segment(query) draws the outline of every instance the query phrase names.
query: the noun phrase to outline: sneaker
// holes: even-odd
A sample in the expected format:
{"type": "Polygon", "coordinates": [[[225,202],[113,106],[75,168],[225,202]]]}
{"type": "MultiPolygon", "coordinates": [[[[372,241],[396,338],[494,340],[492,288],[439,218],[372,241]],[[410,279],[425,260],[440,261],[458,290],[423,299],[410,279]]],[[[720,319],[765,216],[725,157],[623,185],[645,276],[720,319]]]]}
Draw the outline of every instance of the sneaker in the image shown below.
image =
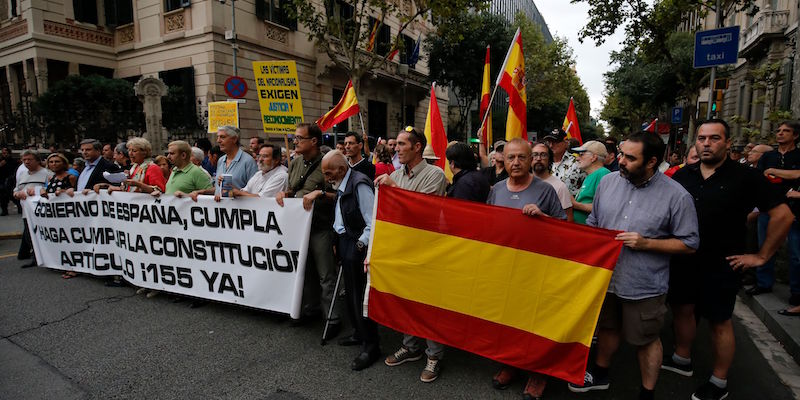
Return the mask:
{"type": "Polygon", "coordinates": [[[146,288],[138,288],[135,293],[137,294],[137,295],[146,293],[149,290],[146,288]]]}
{"type": "Polygon", "coordinates": [[[412,352],[405,347],[402,347],[393,354],[389,356],[385,359],[385,364],[388,366],[395,366],[411,361],[417,361],[423,357],[422,351],[412,352]]]}
{"type": "Polygon", "coordinates": [[[662,362],[661,369],[673,372],[683,376],[690,377],[693,375],[693,367],[691,363],[684,365],[679,364],[674,361],[671,356],[667,356],[662,362]]]}
{"type": "Polygon", "coordinates": [[[523,400],[541,400],[546,386],[546,378],[542,375],[536,373],[532,373],[528,380],[528,381],[523,392],[523,400]]]}
{"type": "Polygon", "coordinates": [[[500,390],[503,390],[509,387],[512,382],[516,379],[518,372],[515,368],[508,366],[504,366],[493,376],[492,383],[493,387],[500,390]]]}
{"type": "Polygon", "coordinates": [[[584,385],[576,385],[572,383],[568,383],[568,389],[573,392],[578,393],[584,393],[589,391],[600,390],[607,390],[610,385],[608,377],[602,378],[595,378],[588,370],[585,373],[584,385]]]}
{"type": "Polygon", "coordinates": [[[428,357],[426,366],[423,370],[420,376],[420,381],[427,383],[431,382],[437,379],[440,371],[440,360],[436,358],[428,357]]]}
{"type": "Polygon", "coordinates": [[[710,382],[706,382],[702,385],[692,394],[691,399],[694,400],[719,400],[726,399],[729,393],[726,388],[720,388],[710,382]]]}

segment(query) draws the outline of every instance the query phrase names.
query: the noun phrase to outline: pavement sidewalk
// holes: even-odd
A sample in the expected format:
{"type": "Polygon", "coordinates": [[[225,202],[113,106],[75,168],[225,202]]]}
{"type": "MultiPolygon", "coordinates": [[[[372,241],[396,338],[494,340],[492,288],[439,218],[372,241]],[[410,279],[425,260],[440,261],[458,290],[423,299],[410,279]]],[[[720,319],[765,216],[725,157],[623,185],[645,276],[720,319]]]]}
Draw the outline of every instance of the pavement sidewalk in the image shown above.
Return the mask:
{"type": "Polygon", "coordinates": [[[789,308],[788,299],[790,294],[788,285],[775,283],[772,293],[767,293],[756,296],[750,296],[741,291],[739,297],[764,324],[770,332],[783,346],[788,354],[794,359],[796,363],[800,364],[800,317],[792,317],[779,315],[778,311],[789,308]]]}
{"type": "Polygon", "coordinates": [[[0,240],[13,239],[18,239],[22,237],[23,225],[22,215],[17,212],[16,206],[9,204],[9,215],[5,216],[0,216],[0,240]]]}

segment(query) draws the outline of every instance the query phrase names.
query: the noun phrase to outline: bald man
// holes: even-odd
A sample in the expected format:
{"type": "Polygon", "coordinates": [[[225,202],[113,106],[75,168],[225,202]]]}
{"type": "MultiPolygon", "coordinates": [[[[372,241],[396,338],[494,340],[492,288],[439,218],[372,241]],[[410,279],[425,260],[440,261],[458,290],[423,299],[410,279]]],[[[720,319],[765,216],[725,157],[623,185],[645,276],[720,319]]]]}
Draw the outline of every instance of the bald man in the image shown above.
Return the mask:
{"type": "Polygon", "coordinates": [[[342,263],[342,270],[344,279],[348,316],[354,329],[354,334],[339,340],[339,344],[345,346],[361,344],[361,351],[351,364],[351,369],[358,371],[367,368],[381,357],[376,322],[362,316],[362,307],[366,285],[366,274],[363,267],[370,236],[373,206],[375,198],[372,180],[364,174],[349,166],[348,160],[340,150],[332,150],[323,157],[321,167],[325,179],[337,192],[334,214],[333,230],[338,234],[338,250],[342,263]]]}

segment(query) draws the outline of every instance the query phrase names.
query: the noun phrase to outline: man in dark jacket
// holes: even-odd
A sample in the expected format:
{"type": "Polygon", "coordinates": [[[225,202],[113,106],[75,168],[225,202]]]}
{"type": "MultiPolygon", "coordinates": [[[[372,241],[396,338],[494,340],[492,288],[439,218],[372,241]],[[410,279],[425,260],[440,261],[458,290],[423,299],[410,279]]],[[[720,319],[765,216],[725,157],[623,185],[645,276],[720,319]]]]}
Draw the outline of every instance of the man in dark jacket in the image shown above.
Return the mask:
{"type": "Polygon", "coordinates": [[[450,168],[453,173],[453,182],[447,190],[447,197],[451,197],[461,199],[485,203],[490,190],[490,186],[486,176],[477,170],[477,162],[469,146],[463,143],[454,143],[448,147],[445,154],[447,159],[450,164],[450,168]]]}
{"type": "Polygon", "coordinates": [[[98,141],[94,139],[84,139],[80,144],[80,150],[86,163],[84,168],[79,177],[77,183],[77,190],[81,191],[85,189],[92,189],[96,183],[109,183],[103,175],[103,172],[116,172],[119,168],[101,156],[102,144],[98,141]]]}
{"type": "Polygon", "coordinates": [[[336,191],[336,198],[333,227],[338,236],[338,253],[341,259],[345,287],[348,315],[355,332],[350,336],[339,340],[340,345],[352,345],[361,344],[361,353],[352,361],[351,368],[357,371],[369,367],[380,357],[379,341],[376,323],[363,316],[362,307],[366,285],[366,275],[363,265],[370,237],[373,205],[375,199],[372,181],[364,174],[348,166],[348,161],[340,151],[335,150],[326,154],[322,160],[322,171],[326,181],[331,184],[336,191]]]}

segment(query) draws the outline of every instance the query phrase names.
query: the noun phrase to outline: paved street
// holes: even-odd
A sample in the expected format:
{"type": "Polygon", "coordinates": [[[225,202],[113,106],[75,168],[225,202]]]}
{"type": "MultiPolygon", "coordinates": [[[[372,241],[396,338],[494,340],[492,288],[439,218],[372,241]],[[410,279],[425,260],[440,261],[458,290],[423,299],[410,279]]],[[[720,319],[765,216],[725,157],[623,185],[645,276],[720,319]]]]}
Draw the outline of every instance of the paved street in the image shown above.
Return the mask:
{"type": "MultiPolygon", "coordinates": [[[[251,399],[410,398],[519,398],[524,382],[520,381],[506,391],[495,391],[489,381],[497,366],[493,362],[457,350],[448,351],[442,376],[431,385],[419,382],[422,361],[391,368],[379,363],[361,373],[348,370],[356,350],[331,344],[323,347],[319,345],[320,323],[293,329],[283,316],[221,304],[211,304],[199,309],[189,309],[187,303],[171,303],[165,295],[150,299],[135,295],[132,288],[106,288],[101,280],[85,276],[63,281],[59,273],[43,268],[20,269],[15,255],[19,240],[0,240],[0,391],[0,399],[215,398],[251,399]]],[[[729,382],[733,399],[793,399],[791,392],[777,377],[737,319],[737,355],[729,382]]],[[[568,392],[563,382],[552,380],[545,393],[548,399],[635,399],[640,383],[633,349],[624,346],[615,361],[610,392],[580,396],[568,392]]],[[[702,325],[695,360],[697,374],[691,379],[663,373],[657,389],[657,399],[688,399],[694,388],[706,379],[711,367],[706,325],[702,325]]],[[[382,330],[384,352],[394,350],[400,341],[400,334],[382,330]]],[[[665,348],[670,349],[669,338],[665,336],[665,348]]]]}

